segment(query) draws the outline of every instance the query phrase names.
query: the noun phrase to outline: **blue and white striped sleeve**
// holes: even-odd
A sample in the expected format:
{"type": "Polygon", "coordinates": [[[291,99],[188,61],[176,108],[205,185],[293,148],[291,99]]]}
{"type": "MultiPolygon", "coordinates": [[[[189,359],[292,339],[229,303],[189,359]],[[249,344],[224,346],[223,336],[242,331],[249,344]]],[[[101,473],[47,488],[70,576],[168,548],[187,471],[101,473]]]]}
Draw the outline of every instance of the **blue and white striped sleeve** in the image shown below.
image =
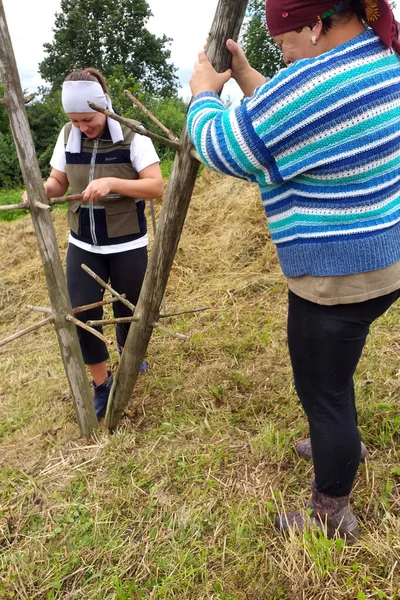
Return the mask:
{"type": "Polygon", "coordinates": [[[256,133],[246,103],[234,109],[225,109],[224,105],[217,94],[210,92],[202,92],[195,97],[189,109],[187,125],[189,135],[204,164],[213,169],[233,176],[263,185],[277,183],[281,181],[274,158],[256,133]]]}

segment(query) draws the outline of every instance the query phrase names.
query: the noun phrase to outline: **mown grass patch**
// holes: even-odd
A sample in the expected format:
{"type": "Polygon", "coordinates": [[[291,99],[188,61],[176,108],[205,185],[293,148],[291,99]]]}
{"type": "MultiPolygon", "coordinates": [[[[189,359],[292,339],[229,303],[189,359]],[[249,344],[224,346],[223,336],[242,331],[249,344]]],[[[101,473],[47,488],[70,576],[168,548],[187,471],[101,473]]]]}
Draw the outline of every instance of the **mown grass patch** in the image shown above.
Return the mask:
{"type": "MultiPolygon", "coordinates": [[[[400,306],[395,305],[373,327],[356,376],[360,429],[371,456],[359,469],[352,504],[362,526],[362,539],[352,547],[311,532],[301,535],[280,536],[273,525],[276,512],[306,504],[313,468],[294,453],[293,444],[307,435],[307,424],[294,392],[286,342],[286,285],[265,227],[264,217],[255,187],[204,171],[199,179],[169,281],[166,297],[168,310],[209,306],[210,310],[169,320],[169,327],[192,336],[186,344],[155,332],[148,350],[149,372],[141,376],[118,431],[110,437],[102,428],[92,441],[80,439],[53,329],[43,329],[0,350],[0,599],[236,600],[346,600],[399,599],[400,582],[399,362],[398,358],[400,306]]],[[[25,309],[27,304],[48,305],[48,299],[29,216],[13,224],[0,224],[0,250],[5,258],[0,283],[0,335],[1,339],[39,318],[25,309]]],[[[64,215],[53,213],[61,254],[65,257],[67,234],[64,215]]],[[[111,348],[111,366],[115,371],[119,355],[111,348]]],[[[114,335],[112,326],[105,332],[108,338],[114,335]]]]}
{"type": "MultiPolygon", "coordinates": [[[[11,204],[18,204],[22,202],[23,189],[0,189],[0,206],[3,206],[11,204]]],[[[22,216],[26,216],[26,211],[18,210],[4,210],[0,212],[0,221],[12,221],[22,216]]]]}

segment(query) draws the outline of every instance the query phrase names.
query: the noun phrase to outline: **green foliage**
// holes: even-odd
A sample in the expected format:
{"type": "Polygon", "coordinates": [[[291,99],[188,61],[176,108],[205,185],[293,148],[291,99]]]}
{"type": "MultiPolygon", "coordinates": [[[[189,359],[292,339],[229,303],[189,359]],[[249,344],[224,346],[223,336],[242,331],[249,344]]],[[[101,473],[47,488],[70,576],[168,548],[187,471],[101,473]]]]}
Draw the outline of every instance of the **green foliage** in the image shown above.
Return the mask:
{"type": "Polygon", "coordinates": [[[265,0],[250,0],[248,8],[247,18],[244,27],[242,38],[242,45],[248,59],[252,67],[267,77],[272,77],[278,69],[284,67],[280,50],[273,41],[267,30],[265,20],[265,0]]]}
{"type": "Polygon", "coordinates": [[[56,16],[53,42],[44,44],[47,55],[39,66],[42,77],[51,84],[53,88],[59,88],[66,75],[73,70],[92,66],[98,68],[107,77],[113,73],[115,65],[121,65],[126,77],[132,77],[141,82],[147,91],[159,95],[170,95],[176,92],[177,82],[174,66],[169,63],[170,51],[167,46],[170,41],[165,35],[157,37],[149,32],[145,25],[152,14],[146,0],[65,0],[61,0],[61,10],[56,16]]]}
{"type": "MultiPolygon", "coordinates": [[[[127,118],[131,118],[141,122],[145,128],[160,135],[166,136],[141,110],[134,105],[124,92],[128,90],[174,134],[179,138],[183,128],[186,116],[187,109],[187,105],[182,99],[177,96],[164,97],[154,96],[146,90],[144,86],[136,81],[134,77],[125,77],[123,70],[120,66],[116,66],[112,74],[107,80],[114,109],[120,114],[127,118]]],[[[173,160],[175,152],[167,147],[157,143],[154,144],[159,155],[162,160],[173,160]]]]}
{"type": "Polygon", "coordinates": [[[22,185],[22,177],[17,154],[11,132],[3,133],[0,130],[0,188],[10,188],[22,185]]]}
{"type": "MultiPolygon", "coordinates": [[[[0,206],[5,205],[13,204],[17,204],[22,202],[23,189],[15,189],[15,190],[7,188],[2,190],[0,185],[0,206]]],[[[8,210],[6,211],[0,211],[0,221],[11,221],[27,214],[26,211],[16,210],[8,210]]],[[[0,368],[0,374],[4,374],[3,370],[4,369],[0,368]]],[[[2,172],[2,168],[0,168],[0,179],[2,172]]],[[[2,366],[7,367],[6,362],[2,366]]],[[[0,438],[1,436],[1,425],[0,427],[0,438]]],[[[1,146],[0,148],[0,157],[1,155],[1,146]]],[[[0,141],[1,139],[1,133],[0,135],[0,141]]]]}
{"type": "Polygon", "coordinates": [[[59,90],[51,92],[43,88],[39,90],[42,95],[41,100],[33,103],[26,108],[33,140],[35,147],[43,179],[48,176],[50,171],[50,161],[57,138],[62,127],[65,123],[67,119],[61,104],[61,94],[59,90]]]}
{"type": "MultiPolygon", "coordinates": [[[[6,107],[4,105],[0,105],[0,132],[3,133],[7,133],[9,130],[9,124],[6,107]]],[[[4,91],[3,86],[1,80],[0,81],[0,98],[4,97],[4,91]]]]}
{"type": "MultiPolygon", "coordinates": [[[[11,131],[6,107],[4,105],[0,105],[0,189],[14,187],[21,184],[22,179],[17,155],[11,131]]],[[[0,80],[0,97],[4,97],[4,89],[0,80]]]]}

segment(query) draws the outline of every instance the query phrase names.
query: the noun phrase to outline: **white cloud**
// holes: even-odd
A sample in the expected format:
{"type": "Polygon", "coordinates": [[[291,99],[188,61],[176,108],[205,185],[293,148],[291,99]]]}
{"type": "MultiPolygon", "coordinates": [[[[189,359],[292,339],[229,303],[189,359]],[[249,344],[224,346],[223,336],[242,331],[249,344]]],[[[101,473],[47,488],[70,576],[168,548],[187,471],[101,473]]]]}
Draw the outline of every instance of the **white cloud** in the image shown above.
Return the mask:
{"type": "MultiPolygon", "coordinates": [[[[172,62],[179,69],[178,74],[182,88],[179,93],[186,99],[190,98],[190,91],[188,83],[197,54],[203,45],[213,20],[218,0],[203,0],[200,5],[189,0],[149,0],[149,5],[154,16],[150,20],[148,26],[151,31],[158,36],[165,35],[173,40],[170,45],[172,62]]],[[[38,86],[44,84],[39,75],[38,66],[44,57],[43,44],[52,40],[55,15],[60,9],[60,0],[3,0],[4,7],[21,80],[23,88],[31,92],[36,90],[38,86]]],[[[230,97],[241,97],[241,92],[233,81],[228,88],[230,97]]]]}
{"type": "MultiPolygon", "coordinates": [[[[149,29],[158,36],[164,34],[171,38],[171,60],[179,70],[178,73],[182,87],[180,93],[185,98],[190,98],[189,79],[197,54],[203,45],[213,20],[218,0],[202,0],[201,4],[188,0],[148,0],[154,16],[149,20],[149,29]]],[[[55,14],[60,10],[60,0],[3,0],[4,7],[23,88],[31,92],[43,83],[38,72],[38,65],[44,57],[43,44],[52,40],[55,14]]],[[[231,82],[225,87],[224,96],[228,95],[236,104],[242,95],[235,82],[231,82]]],[[[400,7],[395,12],[400,19],[400,7]]]]}

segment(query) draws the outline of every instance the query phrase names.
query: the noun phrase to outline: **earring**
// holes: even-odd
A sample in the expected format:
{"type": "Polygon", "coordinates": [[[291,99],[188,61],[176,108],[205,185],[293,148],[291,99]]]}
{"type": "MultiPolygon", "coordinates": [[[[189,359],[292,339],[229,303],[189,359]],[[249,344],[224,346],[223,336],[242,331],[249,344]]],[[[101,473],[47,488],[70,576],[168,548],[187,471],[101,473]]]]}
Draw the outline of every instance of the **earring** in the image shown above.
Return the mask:
{"type": "Polygon", "coordinates": [[[317,36],[315,35],[314,34],[311,38],[311,42],[313,45],[317,45],[317,36]]]}

